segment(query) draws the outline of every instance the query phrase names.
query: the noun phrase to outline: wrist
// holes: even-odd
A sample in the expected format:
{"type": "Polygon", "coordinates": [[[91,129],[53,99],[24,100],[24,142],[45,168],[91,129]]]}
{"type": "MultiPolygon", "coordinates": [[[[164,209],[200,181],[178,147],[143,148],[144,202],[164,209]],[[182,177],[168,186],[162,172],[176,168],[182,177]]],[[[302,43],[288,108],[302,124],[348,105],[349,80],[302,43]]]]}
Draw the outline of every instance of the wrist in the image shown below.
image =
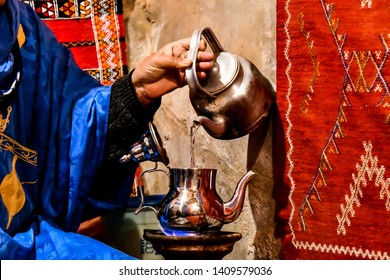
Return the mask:
{"type": "Polygon", "coordinates": [[[147,107],[153,102],[153,98],[151,98],[147,91],[143,82],[141,82],[142,78],[138,73],[137,68],[135,68],[131,73],[129,76],[129,82],[134,90],[134,93],[139,101],[143,107],[147,107]]]}
{"type": "Polygon", "coordinates": [[[133,83],[131,80],[130,83],[132,83],[136,97],[143,107],[147,107],[156,100],[153,99],[155,98],[151,98],[144,86],[143,83],[133,83]]]}

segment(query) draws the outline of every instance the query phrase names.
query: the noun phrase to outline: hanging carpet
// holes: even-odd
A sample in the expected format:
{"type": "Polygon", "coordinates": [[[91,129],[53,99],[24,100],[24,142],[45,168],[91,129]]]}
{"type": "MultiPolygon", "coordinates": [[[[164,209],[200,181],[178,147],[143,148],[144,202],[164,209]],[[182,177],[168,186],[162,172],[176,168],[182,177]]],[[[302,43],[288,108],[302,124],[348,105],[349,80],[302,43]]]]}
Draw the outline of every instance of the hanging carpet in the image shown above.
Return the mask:
{"type": "Polygon", "coordinates": [[[390,259],[390,94],[389,90],[390,70],[390,17],[387,0],[277,0],[277,116],[275,136],[275,193],[279,223],[278,233],[283,239],[281,258],[286,259],[390,259]]]}

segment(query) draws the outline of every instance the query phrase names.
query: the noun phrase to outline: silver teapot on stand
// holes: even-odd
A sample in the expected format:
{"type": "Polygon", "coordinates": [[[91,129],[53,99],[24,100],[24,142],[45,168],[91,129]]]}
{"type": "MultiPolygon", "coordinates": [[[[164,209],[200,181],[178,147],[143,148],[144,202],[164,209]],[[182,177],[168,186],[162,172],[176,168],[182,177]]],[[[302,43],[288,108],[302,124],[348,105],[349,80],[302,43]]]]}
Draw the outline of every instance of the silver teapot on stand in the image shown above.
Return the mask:
{"type": "Polygon", "coordinates": [[[161,202],[160,207],[153,207],[149,205],[144,205],[145,202],[143,189],[138,182],[138,188],[141,201],[139,207],[135,211],[135,215],[144,209],[151,209],[155,212],[163,232],[168,235],[188,235],[220,230],[224,224],[230,223],[237,219],[241,213],[245,197],[246,189],[248,183],[256,174],[249,170],[239,181],[232,197],[229,201],[223,202],[216,191],[216,178],[217,170],[204,168],[169,168],[168,166],[169,160],[162,145],[161,140],[154,125],[150,123],[149,129],[137,143],[133,144],[128,155],[122,157],[122,163],[131,160],[138,162],[147,160],[156,162],[155,168],[144,170],[139,177],[138,180],[146,173],[157,172],[164,172],[169,178],[169,190],[161,202]],[[157,162],[162,162],[168,167],[168,172],[162,169],[157,169],[157,162]]]}
{"type": "Polygon", "coordinates": [[[142,209],[151,208],[156,214],[164,233],[168,235],[187,235],[220,230],[224,224],[230,223],[236,220],[241,213],[245,197],[246,189],[248,183],[256,174],[250,170],[238,183],[233,196],[228,202],[223,202],[217,193],[215,185],[217,170],[215,169],[191,168],[174,168],[169,170],[170,176],[170,188],[168,193],[163,199],[159,208],[155,208],[150,206],[143,206],[143,201],[135,213],[139,213],[142,209]]]}

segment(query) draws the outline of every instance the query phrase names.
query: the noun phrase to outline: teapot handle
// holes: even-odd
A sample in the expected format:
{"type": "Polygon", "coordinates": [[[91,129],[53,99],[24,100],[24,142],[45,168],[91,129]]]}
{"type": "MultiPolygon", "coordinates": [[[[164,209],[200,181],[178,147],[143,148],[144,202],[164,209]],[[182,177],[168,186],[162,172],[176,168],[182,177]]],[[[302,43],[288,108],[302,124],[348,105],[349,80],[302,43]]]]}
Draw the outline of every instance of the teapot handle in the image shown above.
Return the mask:
{"type": "Polygon", "coordinates": [[[158,169],[157,166],[157,161],[154,168],[147,169],[142,172],[138,178],[137,187],[139,191],[141,200],[140,204],[134,213],[135,213],[136,216],[140,211],[147,208],[150,209],[154,211],[156,215],[158,214],[158,210],[155,208],[151,206],[144,206],[145,199],[144,198],[144,191],[142,187],[140,187],[140,181],[143,175],[147,173],[158,172],[164,172],[168,177],[169,179],[169,173],[162,169],[158,169]]]}
{"type": "Polygon", "coordinates": [[[187,68],[185,72],[188,85],[192,91],[200,91],[215,100],[216,96],[212,95],[201,86],[197,78],[196,71],[196,66],[197,56],[199,48],[199,44],[202,36],[203,35],[216,57],[221,53],[225,51],[216,37],[213,31],[209,27],[205,27],[199,30],[195,30],[192,35],[190,42],[190,47],[189,51],[188,58],[192,60],[193,62],[190,68],[187,68]]]}

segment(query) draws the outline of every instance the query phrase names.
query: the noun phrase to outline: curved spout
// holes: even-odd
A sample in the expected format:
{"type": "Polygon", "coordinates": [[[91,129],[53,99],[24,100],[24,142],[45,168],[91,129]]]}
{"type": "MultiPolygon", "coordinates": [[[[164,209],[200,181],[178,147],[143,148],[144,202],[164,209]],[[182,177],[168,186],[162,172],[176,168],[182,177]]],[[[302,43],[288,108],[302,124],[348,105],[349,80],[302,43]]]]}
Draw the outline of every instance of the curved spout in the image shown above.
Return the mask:
{"type": "Polygon", "coordinates": [[[247,184],[254,177],[258,175],[252,171],[248,171],[241,179],[238,184],[232,197],[228,202],[224,203],[224,223],[228,223],[232,222],[238,218],[242,210],[244,202],[247,184]]]}
{"type": "Polygon", "coordinates": [[[195,124],[199,124],[203,126],[208,133],[212,136],[216,138],[218,138],[224,135],[226,131],[228,126],[228,122],[226,118],[222,116],[217,116],[212,119],[208,118],[204,116],[198,116],[194,121],[195,124]]]}

